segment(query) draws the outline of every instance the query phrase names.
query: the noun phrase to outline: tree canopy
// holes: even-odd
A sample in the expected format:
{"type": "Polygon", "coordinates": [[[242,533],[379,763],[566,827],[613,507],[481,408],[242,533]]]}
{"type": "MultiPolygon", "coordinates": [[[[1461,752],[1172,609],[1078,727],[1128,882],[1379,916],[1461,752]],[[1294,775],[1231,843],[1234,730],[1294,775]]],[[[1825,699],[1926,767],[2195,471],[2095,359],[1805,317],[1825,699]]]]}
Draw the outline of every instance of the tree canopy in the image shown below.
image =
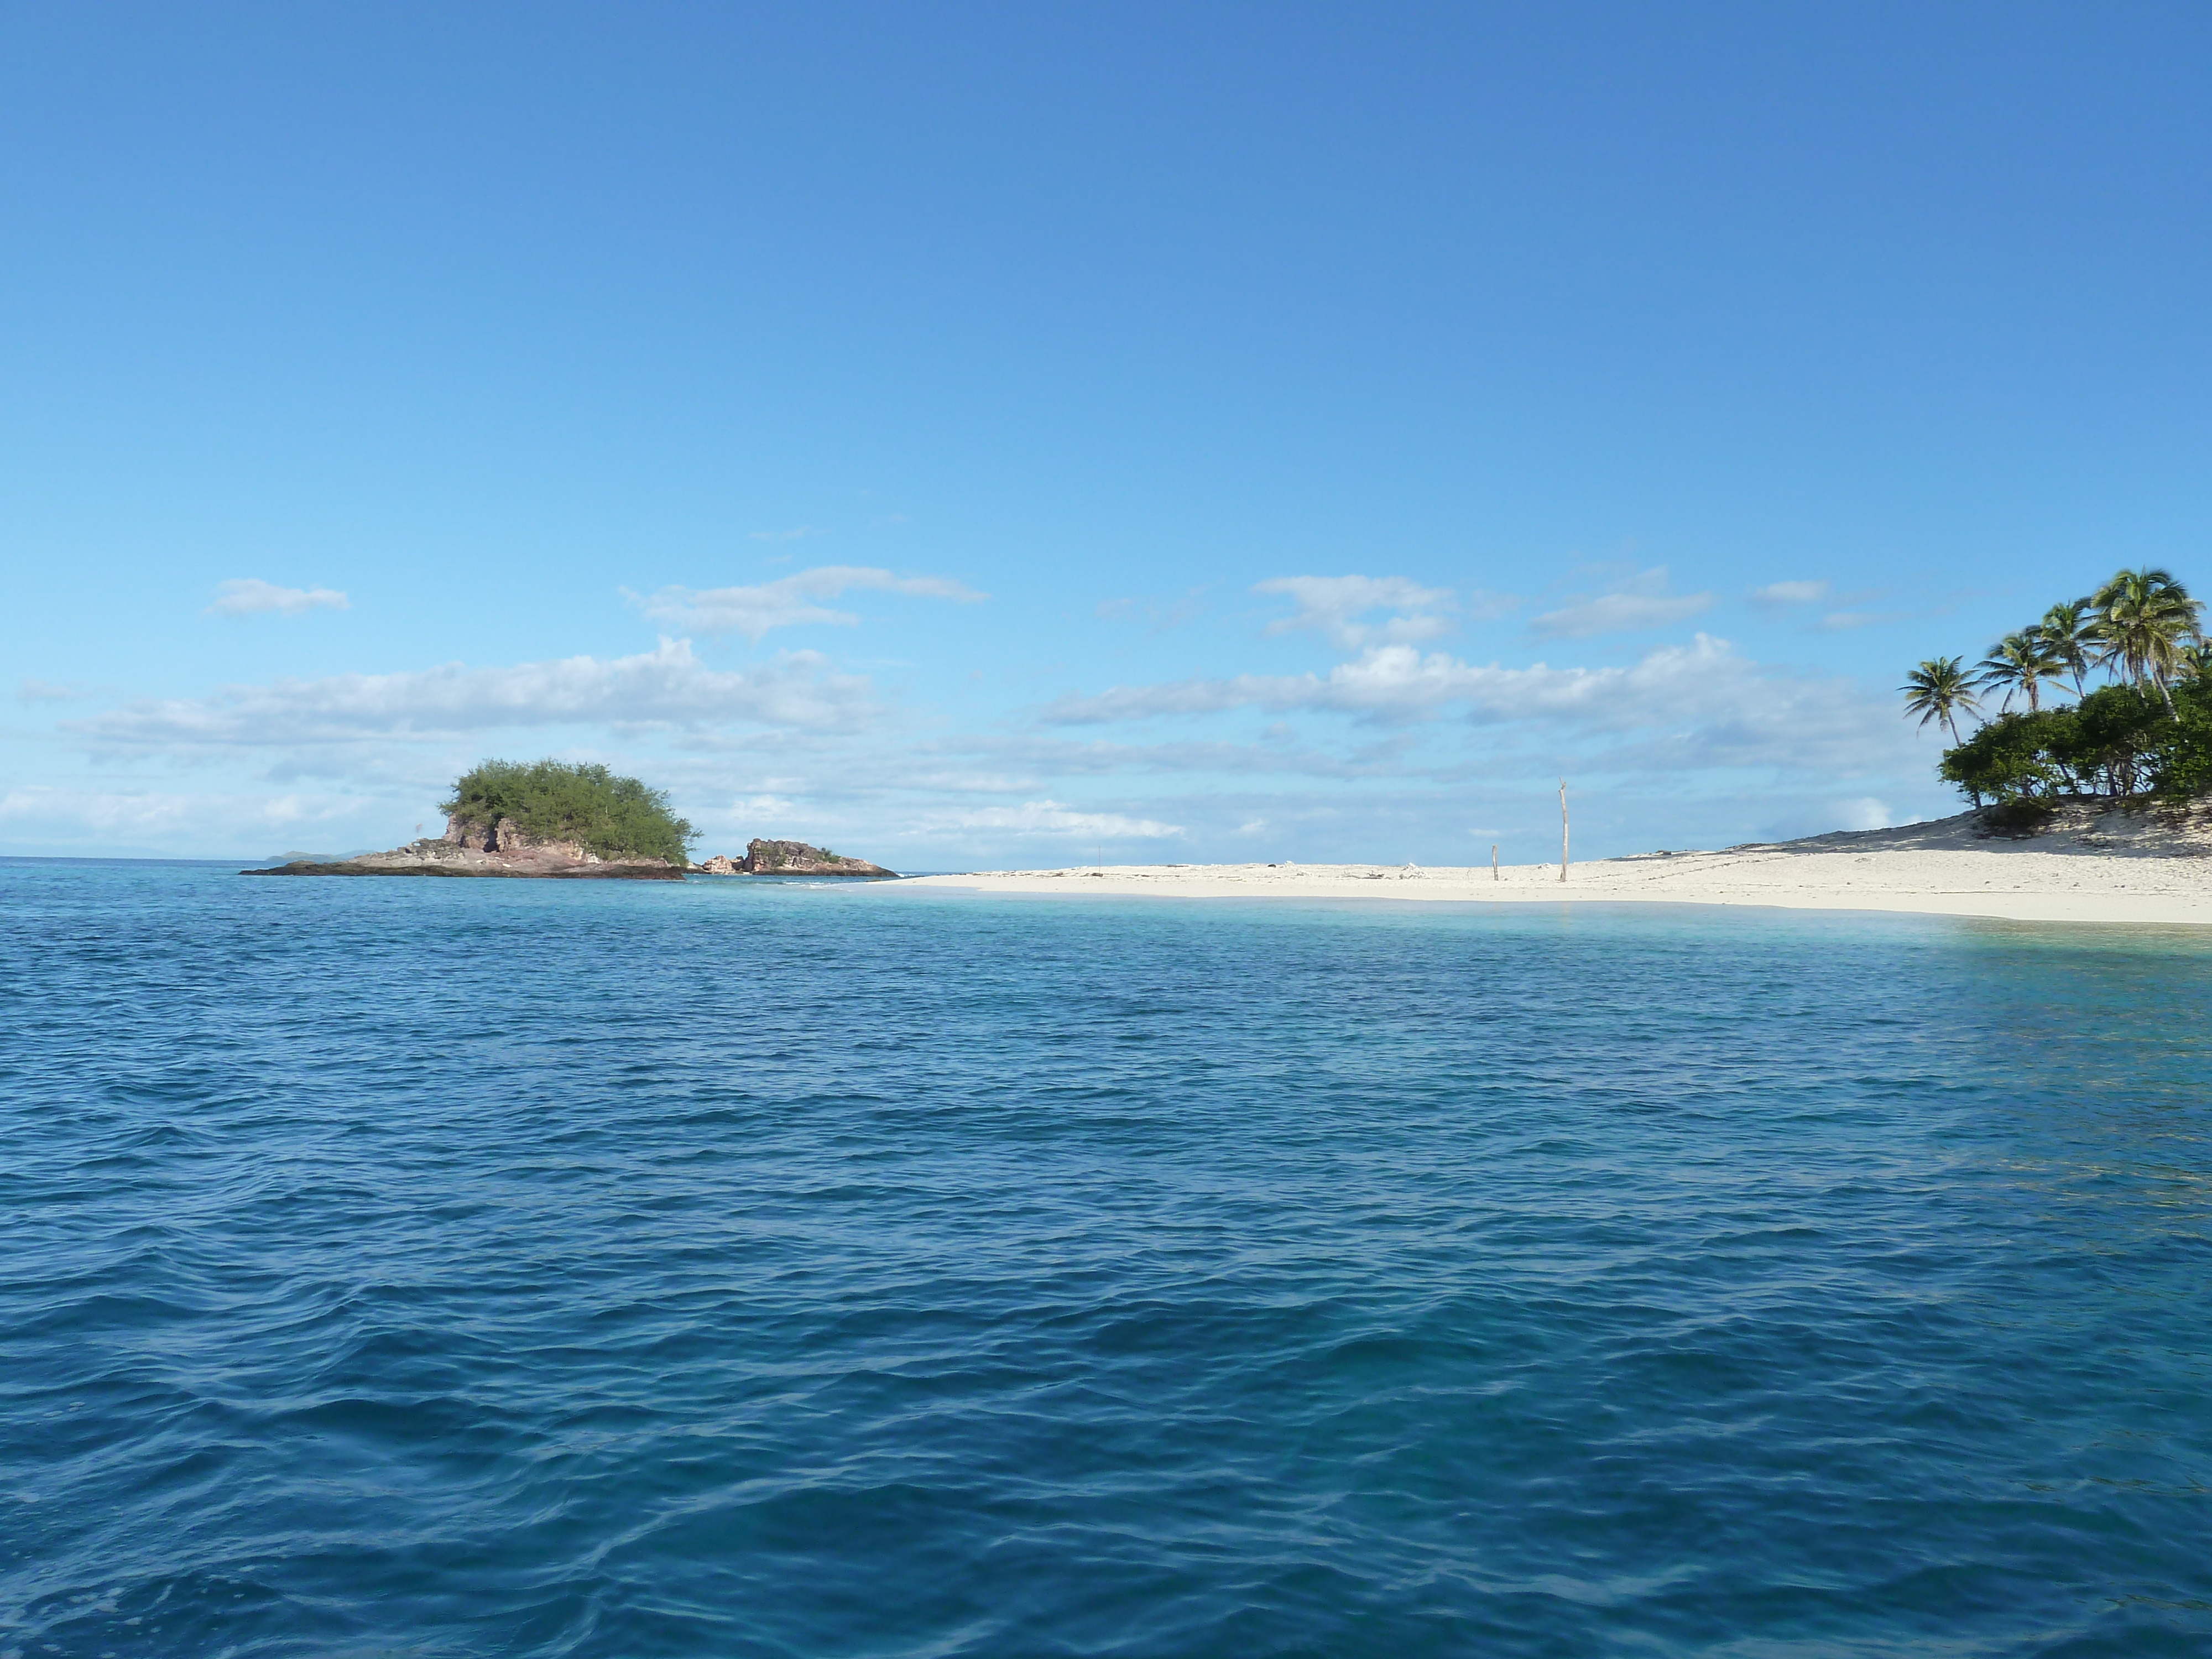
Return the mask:
{"type": "Polygon", "coordinates": [[[1933,659],[1923,662],[1907,676],[1906,684],[1899,689],[1906,694],[1906,714],[1919,715],[1921,726],[1937,720],[1956,743],[1958,739],[1955,720],[1959,714],[1978,710],[1973,677],[1962,669],[1960,658],[1933,659]]]}
{"type": "Polygon", "coordinates": [[[615,776],[605,765],[563,763],[549,759],[526,764],[494,759],[486,761],[459,779],[440,811],[490,827],[506,817],[533,838],[575,841],[603,858],[658,858],[679,866],[689,864],[688,848],[698,834],[689,822],[671,811],[665,792],[649,787],[636,778],[615,776]]]}
{"type": "Polygon", "coordinates": [[[2169,572],[2124,569],[2090,597],[2051,606],[2039,622],[1996,641],[1972,675],[1957,658],[1929,659],[1907,677],[1905,713],[1924,724],[1939,720],[1953,739],[1938,771],[1976,801],[2039,807],[2073,795],[2191,797],[2212,792],[2212,657],[2197,623],[2203,607],[2169,572]],[[1962,739],[1957,716],[1978,711],[1976,688],[2004,693],[2001,710],[1962,739]],[[2070,681],[2076,699],[2071,705],[2045,701],[2070,681]],[[2086,676],[2100,670],[2110,683],[2089,690],[2086,676]],[[2022,693],[2028,708],[2016,711],[2011,700],[2022,693]]]}

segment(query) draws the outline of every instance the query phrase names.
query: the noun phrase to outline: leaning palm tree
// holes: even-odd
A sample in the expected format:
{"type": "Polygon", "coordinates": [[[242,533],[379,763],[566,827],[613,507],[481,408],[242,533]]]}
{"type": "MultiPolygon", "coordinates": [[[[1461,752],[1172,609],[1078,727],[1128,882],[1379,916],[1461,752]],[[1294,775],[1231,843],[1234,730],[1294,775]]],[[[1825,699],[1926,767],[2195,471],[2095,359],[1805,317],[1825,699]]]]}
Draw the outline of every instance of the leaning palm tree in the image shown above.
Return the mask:
{"type": "Polygon", "coordinates": [[[2024,690],[2031,712],[2039,710],[2039,684],[2045,679],[2057,679],[2065,665],[2045,641],[2039,627],[2008,634],[1994,646],[1978,665],[1978,684],[1987,690],[2004,687],[2003,708],[2008,708],[2013,695],[2024,690]]]}
{"type": "Polygon", "coordinates": [[[2084,678],[2090,665],[2096,644],[2088,617],[2092,601],[2084,598],[2052,605],[2032,630],[2071,678],[2078,698],[2085,694],[2084,678]]]}
{"type": "Polygon", "coordinates": [[[2179,667],[2183,651],[2202,637],[2197,620],[2203,604],[2190,597],[2183,585],[2162,568],[2118,572],[2092,599],[2096,615],[2093,627],[2102,661],[2118,669],[2131,683],[2154,684],[2171,714],[2174,711],[2169,683],[2179,667]]]}
{"type": "Polygon", "coordinates": [[[1905,714],[1921,715],[1918,724],[1922,728],[1932,720],[1940,722],[1956,746],[1960,741],[1954,718],[1959,714],[1978,710],[1973,680],[1964,670],[1960,657],[1926,659],[1908,675],[1906,684],[1899,689],[1906,694],[1905,714]]]}

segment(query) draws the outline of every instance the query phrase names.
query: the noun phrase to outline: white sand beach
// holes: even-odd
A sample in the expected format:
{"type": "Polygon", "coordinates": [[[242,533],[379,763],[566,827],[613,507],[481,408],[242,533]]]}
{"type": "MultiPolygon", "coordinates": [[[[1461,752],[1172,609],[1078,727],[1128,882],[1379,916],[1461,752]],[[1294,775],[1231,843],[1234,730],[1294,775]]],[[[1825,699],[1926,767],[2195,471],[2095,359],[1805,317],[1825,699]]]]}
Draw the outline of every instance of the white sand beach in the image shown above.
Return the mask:
{"type": "Polygon", "coordinates": [[[2212,809],[2142,811],[2066,807],[2044,834],[2021,841],[1986,836],[1974,813],[1910,826],[1709,851],[1659,852],[1572,864],[1563,884],[1558,863],[1472,867],[1291,864],[1100,866],[928,876],[898,884],[1021,894],[1514,902],[1635,902],[1918,913],[2039,921],[2212,925],[2212,809]]]}

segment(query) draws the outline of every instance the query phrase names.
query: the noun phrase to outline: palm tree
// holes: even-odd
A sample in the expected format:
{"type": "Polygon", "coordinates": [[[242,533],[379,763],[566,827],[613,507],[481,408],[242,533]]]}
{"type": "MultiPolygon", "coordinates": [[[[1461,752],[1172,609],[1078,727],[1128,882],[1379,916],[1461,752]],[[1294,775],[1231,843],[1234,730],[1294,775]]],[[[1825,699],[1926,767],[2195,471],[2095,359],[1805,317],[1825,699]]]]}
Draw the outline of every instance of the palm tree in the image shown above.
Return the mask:
{"type": "Polygon", "coordinates": [[[2095,642],[2087,615],[2091,608],[2091,600],[2083,599],[2052,605],[2033,631],[2072,678],[2078,698],[2085,694],[2083,678],[2089,667],[2095,642]]]}
{"type": "Polygon", "coordinates": [[[2154,684],[2171,714],[2175,713],[2168,682],[2180,665],[2183,649],[2201,638],[2197,618],[2203,603],[2191,599],[2178,580],[2162,569],[2122,570],[2096,592],[2091,602],[2098,614],[2092,626],[2104,663],[2117,665],[2135,684],[2154,684]]]}
{"type": "Polygon", "coordinates": [[[2180,654],[2179,678],[2194,679],[2212,684],[2212,643],[2200,639],[2185,648],[2180,654]]]}
{"type": "Polygon", "coordinates": [[[1972,680],[1962,668],[1962,659],[1954,657],[1927,659],[1908,674],[1907,684],[1899,690],[1906,694],[1905,714],[1920,715],[1919,726],[1923,727],[1931,720],[1939,721],[1955,747],[1960,741],[1954,719],[1956,714],[1979,710],[1972,680]]]}
{"type": "Polygon", "coordinates": [[[1979,665],[1978,684],[1984,689],[2006,688],[2002,707],[2008,708],[2015,690],[2025,691],[2031,712],[2039,710],[2039,684],[2045,678],[2056,679],[2065,665],[2045,641],[2040,628],[2033,628],[2008,635],[1993,647],[1979,665]]]}

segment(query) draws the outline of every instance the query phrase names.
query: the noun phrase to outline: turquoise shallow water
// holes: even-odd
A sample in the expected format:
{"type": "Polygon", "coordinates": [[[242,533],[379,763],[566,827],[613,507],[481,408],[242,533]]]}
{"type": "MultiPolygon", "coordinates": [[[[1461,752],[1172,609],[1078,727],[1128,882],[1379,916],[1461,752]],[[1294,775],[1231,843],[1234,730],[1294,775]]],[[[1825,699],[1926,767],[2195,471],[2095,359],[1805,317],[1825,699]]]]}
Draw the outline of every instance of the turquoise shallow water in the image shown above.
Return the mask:
{"type": "Polygon", "coordinates": [[[0,1655],[2203,1655],[2212,1650],[2212,948],[2191,937],[1796,914],[1038,902],[813,886],[247,880],[208,866],[15,863],[1,867],[0,1655]]]}

